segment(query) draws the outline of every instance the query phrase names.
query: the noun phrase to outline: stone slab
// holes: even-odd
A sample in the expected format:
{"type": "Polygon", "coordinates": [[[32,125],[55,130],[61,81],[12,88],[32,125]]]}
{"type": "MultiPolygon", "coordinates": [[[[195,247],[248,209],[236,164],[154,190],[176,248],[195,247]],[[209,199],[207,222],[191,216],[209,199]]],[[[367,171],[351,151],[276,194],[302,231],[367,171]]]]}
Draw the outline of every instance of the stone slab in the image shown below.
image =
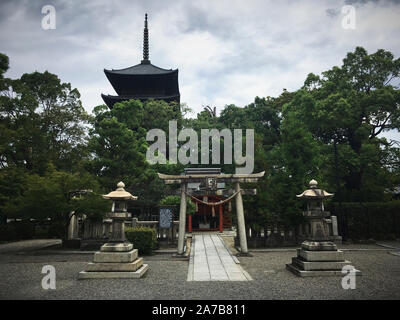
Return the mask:
{"type": "Polygon", "coordinates": [[[308,261],[344,261],[344,258],[343,251],[339,250],[335,251],[310,251],[302,249],[298,249],[297,252],[299,258],[300,256],[303,260],[308,261]]]}
{"type": "Polygon", "coordinates": [[[146,273],[148,269],[148,265],[147,264],[143,264],[141,268],[134,272],[117,272],[97,271],[91,272],[83,271],[79,273],[78,279],[132,279],[136,279],[140,278],[146,273]]]}
{"type": "Polygon", "coordinates": [[[229,252],[218,234],[194,234],[192,240],[192,249],[189,263],[187,281],[249,281],[253,280],[241,267],[229,252]]]}
{"type": "Polygon", "coordinates": [[[301,248],[305,250],[314,251],[337,251],[337,247],[335,243],[328,241],[314,241],[306,240],[301,244],[301,248]]]}
{"type": "Polygon", "coordinates": [[[94,262],[97,263],[128,263],[132,262],[136,260],[138,256],[138,249],[134,249],[128,252],[95,252],[94,257],[94,262]]]}
{"type": "Polygon", "coordinates": [[[133,248],[133,244],[129,243],[107,243],[102,246],[101,245],[100,251],[103,252],[128,252],[132,250],[133,248]]]}
{"type": "Polygon", "coordinates": [[[90,272],[95,271],[107,271],[111,272],[115,271],[122,272],[133,272],[139,269],[143,264],[143,258],[139,258],[134,261],[130,263],[89,263],[86,269],[86,271],[90,272]]]}
{"type": "MultiPolygon", "coordinates": [[[[340,276],[342,277],[346,275],[340,271],[336,270],[332,270],[306,271],[302,270],[295,266],[291,264],[286,264],[286,269],[299,276],[304,277],[313,277],[334,276],[340,276]]],[[[355,275],[357,276],[361,276],[362,274],[360,270],[355,269],[355,275]]]]}
{"type": "Polygon", "coordinates": [[[344,265],[351,265],[351,261],[314,261],[312,262],[304,261],[300,259],[295,257],[296,258],[292,258],[292,265],[297,267],[304,271],[327,270],[337,270],[341,271],[344,265]]]}

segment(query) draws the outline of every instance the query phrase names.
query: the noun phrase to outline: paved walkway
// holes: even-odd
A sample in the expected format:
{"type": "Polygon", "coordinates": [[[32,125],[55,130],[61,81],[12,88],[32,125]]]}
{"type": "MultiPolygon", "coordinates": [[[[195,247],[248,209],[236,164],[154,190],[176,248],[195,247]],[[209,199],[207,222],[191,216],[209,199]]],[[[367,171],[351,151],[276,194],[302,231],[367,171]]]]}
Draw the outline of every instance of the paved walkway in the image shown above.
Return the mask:
{"type": "Polygon", "coordinates": [[[252,279],[248,273],[242,269],[238,260],[233,257],[229,252],[218,234],[195,234],[192,239],[192,246],[189,265],[187,281],[247,281],[252,279]]]}

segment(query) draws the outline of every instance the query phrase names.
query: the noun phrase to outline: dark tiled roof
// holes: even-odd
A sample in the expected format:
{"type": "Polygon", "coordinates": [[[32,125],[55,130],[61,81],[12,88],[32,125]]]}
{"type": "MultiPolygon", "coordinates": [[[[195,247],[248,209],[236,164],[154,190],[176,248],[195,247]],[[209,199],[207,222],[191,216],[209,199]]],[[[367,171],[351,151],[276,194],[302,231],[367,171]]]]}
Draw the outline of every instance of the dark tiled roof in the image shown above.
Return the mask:
{"type": "Polygon", "coordinates": [[[128,68],[116,70],[113,69],[111,70],[104,69],[104,73],[108,73],[126,75],[143,75],[162,74],[166,74],[175,72],[176,70],[169,69],[165,69],[155,66],[150,63],[141,63],[134,66],[128,68]]]}
{"type": "Polygon", "coordinates": [[[107,95],[101,94],[102,98],[109,108],[112,108],[115,103],[125,101],[132,99],[144,101],[150,99],[159,100],[163,100],[167,102],[174,101],[178,102],[178,104],[180,100],[180,96],[179,94],[175,95],[165,96],[119,96],[107,95]]]}

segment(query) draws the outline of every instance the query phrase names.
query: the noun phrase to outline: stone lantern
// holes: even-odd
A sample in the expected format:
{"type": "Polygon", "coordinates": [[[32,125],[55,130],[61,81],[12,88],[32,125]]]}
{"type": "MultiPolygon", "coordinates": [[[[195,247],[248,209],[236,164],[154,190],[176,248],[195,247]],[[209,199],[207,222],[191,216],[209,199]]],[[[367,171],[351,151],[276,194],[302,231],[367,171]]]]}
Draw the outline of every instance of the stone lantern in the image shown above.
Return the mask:
{"type": "Polygon", "coordinates": [[[132,195],[124,189],[125,185],[122,181],[117,184],[117,189],[103,196],[104,199],[112,200],[112,208],[110,213],[108,213],[108,218],[112,219],[112,231],[110,241],[106,244],[108,249],[118,249],[120,251],[127,248],[133,246],[126,241],[124,228],[125,222],[128,218],[131,218],[131,214],[127,212],[127,202],[130,200],[137,200],[137,197],[132,195]]]}
{"type": "Polygon", "coordinates": [[[143,259],[138,257],[138,250],[133,248],[133,244],[126,241],[124,228],[125,220],[131,217],[131,214],[127,212],[127,202],[130,200],[137,200],[137,197],[132,195],[124,189],[125,186],[123,182],[118,182],[116,190],[111,192],[107,195],[103,195],[103,198],[113,200],[112,208],[108,216],[112,221],[112,229],[111,236],[108,242],[102,246],[98,252],[95,252],[93,262],[88,264],[87,269],[79,273],[79,279],[102,278],[139,278],[145,274],[148,269],[148,265],[143,263],[143,259]]]}
{"type": "Polygon", "coordinates": [[[345,265],[350,265],[353,269],[354,275],[360,275],[361,272],[352,267],[351,262],[344,259],[343,251],[337,249],[336,244],[330,241],[329,232],[329,225],[328,225],[330,213],[324,210],[323,200],[331,197],[334,195],[324,190],[318,188],[317,181],[311,180],[309,184],[311,187],[296,197],[307,201],[307,210],[303,213],[309,228],[306,240],[301,244],[301,248],[297,250],[297,257],[292,258],[292,263],[286,265],[287,269],[299,276],[322,276],[339,275],[343,276],[342,269],[345,265]]]}
{"type": "Polygon", "coordinates": [[[318,188],[318,184],[316,180],[311,180],[309,184],[310,188],[295,197],[307,200],[307,210],[303,213],[308,225],[309,230],[306,241],[302,242],[302,248],[312,250],[323,249],[327,250],[329,247],[333,250],[337,249],[336,245],[330,241],[329,234],[329,225],[328,225],[330,213],[324,210],[324,206],[323,201],[335,195],[318,188]]]}

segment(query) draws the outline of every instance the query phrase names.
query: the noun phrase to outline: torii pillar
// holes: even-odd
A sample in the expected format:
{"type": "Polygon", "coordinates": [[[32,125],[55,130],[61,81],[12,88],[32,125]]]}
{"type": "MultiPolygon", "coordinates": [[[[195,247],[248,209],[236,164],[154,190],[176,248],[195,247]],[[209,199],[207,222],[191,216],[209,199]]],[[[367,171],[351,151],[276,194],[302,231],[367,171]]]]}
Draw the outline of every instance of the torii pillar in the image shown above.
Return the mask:
{"type": "Polygon", "coordinates": [[[184,253],[184,246],[186,227],[186,183],[182,181],[181,186],[181,193],[180,204],[179,223],[178,244],[178,254],[181,255],[184,253]]]}
{"type": "Polygon", "coordinates": [[[237,192],[237,194],[235,197],[236,205],[237,217],[238,225],[238,229],[240,241],[240,245],[241,253],[244,254],[248,254],[247,240],[246,237],[245,220],[244,216],[243,201],[239,182],[235,182],[235,192],[237,192]]]}

